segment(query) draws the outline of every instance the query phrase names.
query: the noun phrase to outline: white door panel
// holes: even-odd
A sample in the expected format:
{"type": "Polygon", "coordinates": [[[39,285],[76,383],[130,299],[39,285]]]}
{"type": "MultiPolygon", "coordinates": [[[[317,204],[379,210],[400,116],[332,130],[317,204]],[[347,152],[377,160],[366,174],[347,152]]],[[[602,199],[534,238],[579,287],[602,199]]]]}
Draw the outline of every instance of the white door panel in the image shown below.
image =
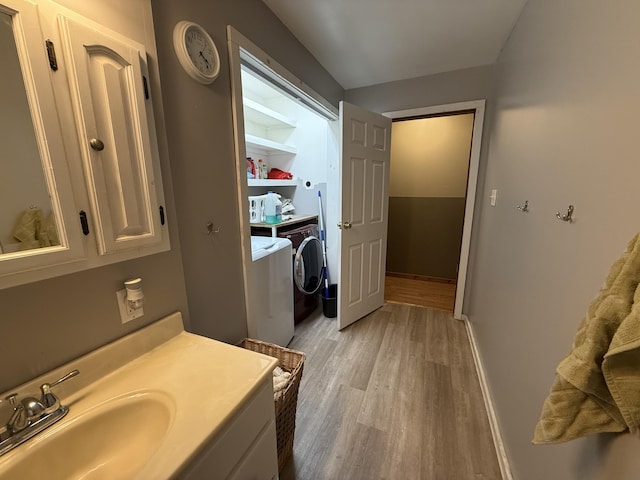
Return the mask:
{"type": "Polygon", "coordinates": [[[342,101],[340,108],[342,125],[341,202],[340,264],[338,298],[339,305],[338,314],[339,327],[344,328],[384,304],[384,278],[386,263],[387,218],[391,120],[342,101]]]}

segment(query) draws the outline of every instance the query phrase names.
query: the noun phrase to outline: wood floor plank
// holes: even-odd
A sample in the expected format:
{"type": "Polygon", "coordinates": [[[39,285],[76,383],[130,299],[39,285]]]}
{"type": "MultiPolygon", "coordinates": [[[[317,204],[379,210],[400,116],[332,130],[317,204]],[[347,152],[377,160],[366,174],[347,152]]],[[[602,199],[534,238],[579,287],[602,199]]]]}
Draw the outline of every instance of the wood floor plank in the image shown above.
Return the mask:
{"type": "Polygon", "coordinates": [[[500,472],[483,401],[464,324],[445,311],[387,302],[383,307],[342,331],[338,331],[335,319],[326,319],[320,312],[296,326],[296,333],[290,347],[307,354],[300,390],[293,460],[280,475],[281,480],[388,479],[434,480],[500,479],[500,472]]]}
{"type": "Polygon", "coordinates": [[[454,281],[446,282],[422,278],[407,278],[390,275],[386,275],[385,280],[385,301],[392,302],[402,303],[433,308],[452,312],[454,306],[456,285],[454,281]]]}
{"type": "MultiPolygon", "coordinates": [[[[422,425],[425,421],[423,416],[426,412],[424,408],[425,397],[427,386],[423,380],[425,364],[422,344],[416,341],[416,330],[409,328],[408,335],[403,343],[399,378],[396,395],[395,404],[389,413],[391,417],[388,439],[388,459],[383,468],[381,478],[396,478],[398,472],[405,472],[405,478],[420,478],[421,460],[423,451],[422,430],[415,425],[422,425]]],[[[410,322],[411,327],[419,322],[410,322]]]]}
{"type": "Polygon", "coordinates": [[[322,478],[342,478],[366,480],[377,477],[385,458],[379,455],[372,456],[371,452],[384,452],[387,441],[386,434],[378,429],[364,425],[357,421],[358,413],[364,400],[365,392],[344,385],[340,387],[344,398],[344,407],[341,425],[333,443],[329,447],[330,454],[329,460],[324,466],[322,478]]]}

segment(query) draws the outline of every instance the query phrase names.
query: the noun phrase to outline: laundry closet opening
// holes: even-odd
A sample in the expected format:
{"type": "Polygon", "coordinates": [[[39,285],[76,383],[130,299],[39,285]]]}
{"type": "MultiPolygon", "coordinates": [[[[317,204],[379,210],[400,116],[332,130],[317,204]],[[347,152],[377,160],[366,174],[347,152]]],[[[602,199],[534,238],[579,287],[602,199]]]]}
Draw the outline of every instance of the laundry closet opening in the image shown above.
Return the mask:
{"type": "MultiPolygon", "coordinates": [[[[319,248],[320,242],[304,241],[311,237],[320,238],[319,219],[319,198],[323,201],[324,223],[333,222],[338,208],[328,197],[335,197],[339,180],[336,169],[339,157],[339,133],[338,110],[282,67],[258,47],[233,28],[228,26],[228,35],[231,70],[238,180],[238,199],[243,247],[243,262],[249,334],[251,335],[251,315],[258,307],[252,303],[261,288],[251,281],[252,269],[251,237],[261,236],[287,238],[292,242],[292,254],[293,276],[302,276],[290,285],[294,295],[295,321],[300,322],[319,306],[319,278],[322,274],[322,252],[319,248]],[[265,215],[266,195],[269,191],[279,195],[282,203],[282,220],[273,225],[265,215]]],[[[327,268],[337,274],[337,234],[331,231],[327,236],[327,268]]],[[[273,312],[274,317],[288,314],[281,312],[273,312]]],[[[263,311],[260,315],[270,314],[263,311]]]]}

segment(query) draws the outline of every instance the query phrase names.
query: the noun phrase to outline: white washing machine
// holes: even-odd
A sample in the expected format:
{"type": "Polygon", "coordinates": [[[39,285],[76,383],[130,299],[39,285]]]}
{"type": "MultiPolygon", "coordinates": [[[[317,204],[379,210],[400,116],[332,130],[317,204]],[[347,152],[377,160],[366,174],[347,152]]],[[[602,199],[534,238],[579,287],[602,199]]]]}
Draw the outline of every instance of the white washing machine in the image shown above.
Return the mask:
{"type": "Polygon", "coordinates": [[[251,236],[252,261],[249,268],[248,277],[247,327],[249,337],[282,346],[287,346],[294,334],[294,321],[292,279],[292,244],[290,240],[282,238],[251,236]]]}

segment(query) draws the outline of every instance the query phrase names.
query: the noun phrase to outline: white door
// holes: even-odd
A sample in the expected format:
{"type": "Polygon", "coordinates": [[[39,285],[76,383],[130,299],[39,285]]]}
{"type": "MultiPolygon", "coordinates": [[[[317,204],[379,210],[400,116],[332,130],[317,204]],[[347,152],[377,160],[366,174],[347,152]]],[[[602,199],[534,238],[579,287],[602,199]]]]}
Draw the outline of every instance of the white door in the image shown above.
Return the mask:
{"type": "Polygon", "coordinates": [[[384,282],[386,263],[388,196],[390,153],[391,119],[344,102],[340,102],[342,156],[341,161],[341,191],[340,248],[338,294],[338,323],[341,330],[384,304],[384,282]]]}

